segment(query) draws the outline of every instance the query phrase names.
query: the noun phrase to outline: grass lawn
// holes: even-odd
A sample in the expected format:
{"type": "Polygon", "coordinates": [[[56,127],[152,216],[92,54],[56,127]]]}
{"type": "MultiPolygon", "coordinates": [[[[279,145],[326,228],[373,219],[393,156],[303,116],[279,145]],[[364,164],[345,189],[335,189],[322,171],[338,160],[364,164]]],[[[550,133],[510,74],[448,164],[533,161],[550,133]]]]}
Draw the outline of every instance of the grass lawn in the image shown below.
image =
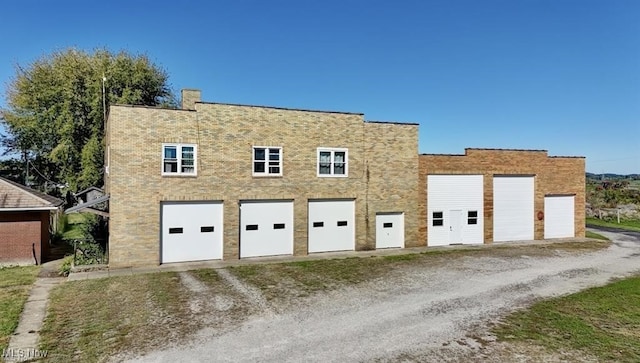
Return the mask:
{"type": "Polygon", "coordinates": [[[633,231],[640,231],[640,220],[621,220],[621,223],[619,225],[616,220],[611,222],[602,220],[595,218],[586,218],[586,224],[587,226],[591,225],[595,226],[615,228],[633,231]]]}
{"type": "Polygon", "coordinates": [[[40,269],[38,266],[27,266],[25,267],[20,267],[0,268],[0,351],[7,348],[11,335],[16,328],[30,289],[35,280],[40,269]]]}
{"type": "Polygon", "coordinates": [[[48,350],[47,362],[90,362],[103,361],[117,352],[126,351],[130,353],[142,352],[168,343],[171,339],[189,332],[194,326],[190,324],[189,295],[185,293],[178,277],[175,273],[156,273],[63,283],[52,290],[48,312],[41,334],[40,349],[48,350]]]}
{"type": "Polygon", "coordinates": [[[66,216],[67,220],[64,230],[62,235],[63,239],[70,241],[77,239],[83,239],[84,237],[83,226],[88,218],[85,213],[72,213],[66,216]]]}
{"type": "Polygon", "coordinates": [[[501,340],[513,341],[538,344],[556,351],[572,348],[594,355],[603,361],[630,362],[640,362],[640,276],[618,281],[603,287],[593,288],[572,295],[540,302],[529,309],[512,314],[500,325],[494,331],[501,340]]]}
{"type": "Polygon", "coordinates": [[[590,238],[602,240],[608,241],[610,240],[606,237],[600,234],[594,232],[588,231],[587,232],[586,230],[585,235],[586,238],[590,238]]]}

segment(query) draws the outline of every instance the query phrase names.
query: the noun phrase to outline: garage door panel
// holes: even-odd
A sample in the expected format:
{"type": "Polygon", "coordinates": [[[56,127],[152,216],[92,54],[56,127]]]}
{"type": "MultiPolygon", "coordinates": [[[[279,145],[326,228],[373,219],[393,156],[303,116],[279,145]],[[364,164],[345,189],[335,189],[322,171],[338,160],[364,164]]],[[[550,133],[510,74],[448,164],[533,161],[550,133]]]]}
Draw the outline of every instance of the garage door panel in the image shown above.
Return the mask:
{"type": "Polygon", "coordinates": [[[221,259],[223,245],[222,241],[223,235],[223,208],[221,202],[213,202],[209,203],[162,203],[162,231],[161,262],[165,263],[221,259]]]}
{"type": "Polygon", "coordinates": [[[351,200],[347,201],[341,200],[325,200],[321,201],[309,201],[308,208],[308,217],[309,221],[308,230],[308,247],[310,253],[319,252],[355,250],[355,201],[351,200]]]}
{"type": "Polygon", "coordinates": [[[285,255],[293,254],[293,201],[246,201],[241,203],[240,258],[264,256],[285,255]]]}
{"type": "Polygon", "coordinates": [[[482,244],[484,240],[484,192],[483,175],[428,175],[427,180],[428,246],[442,246],[454,243],[471,244],[482,244]],[[469,214],[476,218],[468,218],[469,214]]]}
{"type": "Polygon", "coordinates": [[[545,196],[544,217],[544,238],[560,238],[575,237],[575,196],[545,196]]]}
{"type": "Polygon", "coordinates": [[[534,240],[534,176],[496,176],[493,183],[494,191],[494,241],[534,240]]]}

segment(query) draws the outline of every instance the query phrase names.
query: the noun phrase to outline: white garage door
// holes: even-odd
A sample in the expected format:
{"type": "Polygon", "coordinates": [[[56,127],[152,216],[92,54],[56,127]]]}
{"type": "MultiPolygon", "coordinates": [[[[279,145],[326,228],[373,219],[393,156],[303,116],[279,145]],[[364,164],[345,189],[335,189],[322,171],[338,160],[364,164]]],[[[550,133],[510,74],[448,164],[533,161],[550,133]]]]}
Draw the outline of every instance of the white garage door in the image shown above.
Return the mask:
{"type": "Polygon", "coordinates": [[[544,215],[544,238],[558,238],[573,237],[575,236],[574,211],[574,201],[575,197],[573,195],[569,196],[563,195],[565,196],[545,196],[544,215]]]}
{"type": "Polygon", "coordinates": [[[263,256],[284,255],[293,255],[293,201],[241,201],[240,206],[240,258],[263,256]]]}
{"type": "Polygon", "coordinates": [[[404,248],[404,213],[378,213],[376,216],[376,248],[390,248],[397,247],[404,248]]]}
{"type": "Polygon", "coordinates": [[[162,202],[161,207],[161,263],[222,259],[223,241],[223,206],[222,202],[183,203],[179,202],[162,202]]]}
{"type": "Polygon", "coordinates": [[[494,176],[493,182],[494,196],[494,226],[494,234],[493,241],[534,240],[534,176],[494,176]]]}
{"type": "Polygon", "coordinates": [[[439,246],[453,244],[480,244],[484,242],[483,197],[483,175],[427,175],[427,182],[428,242],[428,246],[439,246]]]}
{"type": "Polygon", "coordinates": [[[309,253],[334,251],[355,250],[355,201],[351,200],[317,200],[308,202],[308,247],[309,253]]]}

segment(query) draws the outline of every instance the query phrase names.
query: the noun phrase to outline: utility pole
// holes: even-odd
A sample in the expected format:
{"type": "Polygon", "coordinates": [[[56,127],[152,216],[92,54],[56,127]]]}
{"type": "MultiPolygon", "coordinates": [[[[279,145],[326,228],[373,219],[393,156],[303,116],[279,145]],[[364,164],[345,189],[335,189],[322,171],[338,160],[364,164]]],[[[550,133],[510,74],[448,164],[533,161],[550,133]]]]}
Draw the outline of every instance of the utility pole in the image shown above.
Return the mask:
{"type": "Polygon", "coordinates": [[[25,180],[24,185],[28,187],[29,171],[29,166],[28,155],[26,151],[23,153],[25,159],[26,167],[25,180]]]}
{"type": "Polygon", "coordinates": [[[106,98],[105,83],[107,79],[103,72],[102,83],[102,91],[103,111],[103,127],[107,126],[106,125],[106,117],[107,113],[106,106],[106,98]]]}

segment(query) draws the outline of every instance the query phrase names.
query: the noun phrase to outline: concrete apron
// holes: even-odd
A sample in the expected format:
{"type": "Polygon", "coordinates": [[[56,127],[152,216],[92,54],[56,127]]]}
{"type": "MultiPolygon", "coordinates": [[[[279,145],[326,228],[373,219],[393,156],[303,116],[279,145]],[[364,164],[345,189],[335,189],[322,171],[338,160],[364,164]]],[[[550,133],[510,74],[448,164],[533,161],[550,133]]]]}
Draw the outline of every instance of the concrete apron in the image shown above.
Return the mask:
{"type": "Polygon", "coordinates": [[[10,339],[6,353],[22,360],[27,360],[36,358],[39,353],[38,346],[39,333],[42,327],[45,316],[50,290],[65,279],[61,278],[54,278],[38,277],[30,291],[28,298],[21,315],[18,326],[10,339]]]}

